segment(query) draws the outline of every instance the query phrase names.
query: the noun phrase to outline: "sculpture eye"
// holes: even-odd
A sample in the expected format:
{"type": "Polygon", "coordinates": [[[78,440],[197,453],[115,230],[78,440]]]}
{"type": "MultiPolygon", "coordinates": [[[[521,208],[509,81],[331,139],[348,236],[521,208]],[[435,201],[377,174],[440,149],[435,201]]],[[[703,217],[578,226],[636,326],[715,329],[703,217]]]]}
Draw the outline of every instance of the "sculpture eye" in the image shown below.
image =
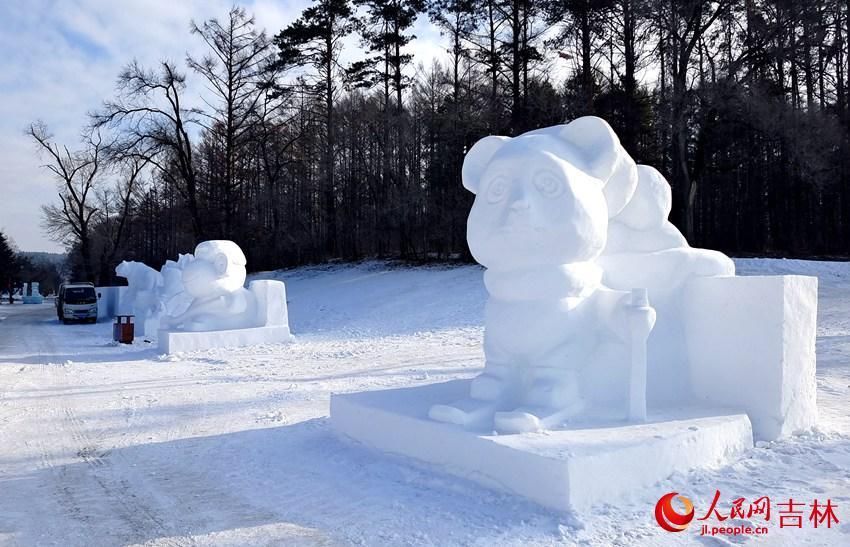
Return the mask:
{"type": "Polygon", "coordinates": [[[500,177],[495,179],[489,184],[486,196],[489,203],[496,203],[502,201],[506,196],[508,192],[508,182],[503,178],[500,177]]]}
{"type": "Polygon", "coordinates": [[[548,197],[554,197],[560,194],[564,187],[560,179],[552,173],[544,172],[537,175],[534,180],[534,185],[541,194],[548,197]]]}

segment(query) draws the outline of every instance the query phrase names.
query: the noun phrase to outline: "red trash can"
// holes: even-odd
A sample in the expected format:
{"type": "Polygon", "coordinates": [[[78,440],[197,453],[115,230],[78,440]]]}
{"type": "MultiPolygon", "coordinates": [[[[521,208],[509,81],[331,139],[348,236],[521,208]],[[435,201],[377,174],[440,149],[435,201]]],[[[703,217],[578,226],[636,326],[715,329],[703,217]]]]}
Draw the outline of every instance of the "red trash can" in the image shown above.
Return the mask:
{"type": "Polygon", "coordinates": [[[134,340],[134,315],[116,315],[113,327],[113,339],[114,341],[126,344],[132,344],[134,340]]]}

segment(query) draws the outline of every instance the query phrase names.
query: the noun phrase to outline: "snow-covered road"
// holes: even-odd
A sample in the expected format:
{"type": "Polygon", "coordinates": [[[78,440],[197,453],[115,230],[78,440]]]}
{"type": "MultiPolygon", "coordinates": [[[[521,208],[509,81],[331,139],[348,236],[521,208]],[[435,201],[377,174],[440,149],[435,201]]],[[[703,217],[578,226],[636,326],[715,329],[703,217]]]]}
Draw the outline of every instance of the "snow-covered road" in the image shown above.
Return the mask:
{"type": "MultiPolygon", "coordinates": [[[[678,476],[617,504],[574,515],[556,515],[535,506],[369,450],[336,438],[326,423],[329,393],[418,384],[471,375],[481,359],[481,318],[485,296],[479,268],[395,268],[381,263],[285,271],[295,344],[208,352],[163,358],[141,339],[131,346],[113,346],[109,324],[62,326],[50,306],[0,306],[0,545],[571,545],[664,545],[697,541],[693,530],[674,536],[655,526],[651,511],[660,494],[674,490],[687,493],[698,507],[705,507],[718,488],[724,497],[831,498],[842,522],[832,529],[770,530],[770,544],[847,545],[850,541],[850,301],[850,265],[788,261],[738,261],[742,273],[802,272],[821,276],[818,352],[818,379],[822,426],[810,435],[755,448],[744,459],[724,469],[678,476]]],[[[724,544],[718,537],[704,543],[724,544]]]]}

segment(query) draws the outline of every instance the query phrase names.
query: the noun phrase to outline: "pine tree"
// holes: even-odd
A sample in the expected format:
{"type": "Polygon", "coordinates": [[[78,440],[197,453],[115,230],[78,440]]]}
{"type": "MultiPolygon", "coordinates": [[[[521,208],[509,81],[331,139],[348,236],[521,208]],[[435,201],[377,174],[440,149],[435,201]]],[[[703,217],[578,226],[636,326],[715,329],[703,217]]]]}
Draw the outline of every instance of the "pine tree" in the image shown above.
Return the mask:
{"type": "Polygon", "coordinates": [[[11,293],[13,284],[17,275],[19,268],[16,254],[10,242],[4,233],[0,231],[0,291],[5,290],[9,290],[9,303],[12,303],[11,293]]]}
{"type": "Polygon", "coordinates": [[[382,159],[382,179],[378,195],[395,213],[395,218],[391,218],[383,211],[377,231],[382,240],[379,244],[379,253],[390,243],[383,240],[395,231],[402,256],[408,257],[416,253],[411,242],[410,203],[407,139],[409,132],[404,115],[403,91],[407,86],[407,79],[403,72],[405,67],[412,59],[412,55],[402,51],[416,36],[408,32],[413,25],[419,13],[425,9],[425,0],[355,0],[355,4],[365,8],[366,14],[363,20],[361,33],[364,46],[375,56],[353,64],[349,72],[357,85],[369,86],[379,82],[383,86],[383,118],[381,155],[382,159]],[[392,107],[391,94],[395,95],[395,103],[392,107]]]}
{"type": "Polygon", "coordinates": [[[279,50],[277,65],[287,69],[293,67],[311,67],[316,73],[315,80],[307,86],[323,107],[325,138],[322,161],[323,165],[322,193],[324,214],[327,222],[327,227],[324,239],[325,253],[332,257],[338,253],[337,244],[338,239],[335,186],[336,141],[335,130],[335,107],[338,77],[340,73],[339,56],[342,46],[341,41],[354,30],[353,10],[349,0],[321,0],[303,11],[300,18],[279,33],[274,40],[279,50]]]}

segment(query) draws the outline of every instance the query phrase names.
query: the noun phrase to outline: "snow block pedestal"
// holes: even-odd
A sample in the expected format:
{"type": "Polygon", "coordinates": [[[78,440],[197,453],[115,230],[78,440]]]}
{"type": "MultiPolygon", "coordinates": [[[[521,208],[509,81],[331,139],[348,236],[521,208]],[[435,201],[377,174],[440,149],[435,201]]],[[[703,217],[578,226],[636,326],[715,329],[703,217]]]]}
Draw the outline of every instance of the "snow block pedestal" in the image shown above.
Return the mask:
{"type": "Polygon", "coordinates": [[[493,435],[467,431],[457,426],[433,421],[427,417],[432,404],[447,403],[469,396],[469,379],[417,387],[331,396],[331,424],[337,432],[380,451],[414,458],[438,469],[494,489],[518,495],[555,510],[565,511],[614,500],[627,492],[650,486],[676,472],[721,465],[753,445],[750,421],[745,414],[713,415],[698,410],[678,411],[674,417],[650,413],[648,423],[632,424],[621,422],[570,430],[549,430],[544,432],[512,435],[493,435]]]}
{"type": "Polygon", "coordinates": [[[158,334],[158,345],[160,353],[169,354],[217,348],[230,348],[250,346],[260,344],[283,343],[291,341],[292,337],[288,327],[277,325],[239,329],[197,332],[172,331],[160,330],[158,334]]]}
{"type": "MultiPolygon", "coordinates": [[[[258,326],[226,330],[198,331],[200,332],[159,330],[157,335],[159,350],[167,354],[216,348],[241,347],[269,343],[284,343],[293,340],[288,324],[288,312],[284,282],[268,280],[260,280],[249,283],[249,289],[256,300],[256,316],[251,323],[258,326]]],[[[159,320],[147,323],[159,325],[159,320]]]]}
{"type": "Polygon", "coordinates": [[[756,440],[773,440],[814,426],[817,420],[816,389],[816,366],[817,278],[804,275],[699,278],[691,280],[685,288],[684,303],[684,318],[691,381],[697,404],[721,405],[727,408],[747,412],[752,424],[756,440]]]}

